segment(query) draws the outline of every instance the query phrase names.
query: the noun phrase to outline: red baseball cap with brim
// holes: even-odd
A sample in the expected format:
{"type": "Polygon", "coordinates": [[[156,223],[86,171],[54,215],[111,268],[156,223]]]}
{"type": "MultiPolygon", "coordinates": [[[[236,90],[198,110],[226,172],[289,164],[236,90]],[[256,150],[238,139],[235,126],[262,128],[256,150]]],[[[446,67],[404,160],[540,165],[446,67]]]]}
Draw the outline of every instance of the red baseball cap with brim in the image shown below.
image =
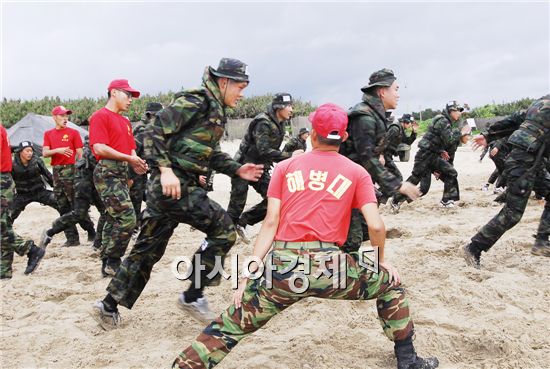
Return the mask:
{"type": "Polygon", "coordinates": [[[63,106],[58,106],[54,107],[51,113],[53,114],[51,115],[65,115],[63,114],[71,115],[72,113],[72,111],[67,109],[63,106]]]}
{"type": "Polygon", "coordinates": [[[331,103],[327,103],[318,107],[315,111],[310,114],[308,119],[312,124],[312,128],[323,137],[330,139],[341,139],[344,137],[348,123],[348,119],[347,112],[337,105],[331,103]]]}
{"type": "Polygon", "coordinates": [[[129,84],[128,80],[124,79],[117,79],[112,81],[111,81],[108,87],[108,89],[109,93],[112,89],[123,90],[129,92],[130,92],[133,98],[137,98],[140,96],[140,92],[132,88],[129,84]]]}

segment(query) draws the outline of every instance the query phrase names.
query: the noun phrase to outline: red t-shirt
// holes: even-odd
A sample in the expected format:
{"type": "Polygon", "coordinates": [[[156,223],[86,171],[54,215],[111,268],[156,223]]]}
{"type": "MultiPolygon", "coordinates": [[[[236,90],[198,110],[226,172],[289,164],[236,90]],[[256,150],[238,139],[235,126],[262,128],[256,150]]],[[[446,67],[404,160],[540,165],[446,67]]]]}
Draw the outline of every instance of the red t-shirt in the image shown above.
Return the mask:
{"type": "MultiPolygon", "coordinates": [[[[135,150],[136,146],[131,125],[129,119],[119,114],[113,112],[106,108],[102,108],[94,113],[90,118],[89,139],[90,145],[93,151],[93,145],[97,143],[105,144],[118,151],[125,154],[131,155],[132,150],[135,150]]],[[[102,158],[93,152],[98,160],[102,158]]]]}
{"type": "Polygon", "coordinates": [[[359,208],[368,203],[376,203],[373,183],[370,176],[364,168],[336,152],[326,152],[314,151],[281,162],[275,167],[268,191],[268,197],[281,199],[280,220],[275,239],[282,241],[311,241],[318,240],[328,242],[335,242],[339,245],[343,244],[347,237],[352,208],[359,208]]]}
{"type": "Polygon", "coordinates": [[[62,147],[68,147],[73,150],[72,156],[68,157],[63,154],[54,154],[51,158],[51,166],[62,165],[68,165],[75,164],[76,149],[83,148],[83,144],[79,133],[74,129],[67,127],[62,129],[56,129],[56,128],[49,130],[44,133],[44,141],[43,146],[47,146],[51,149],[56,149],[62,147]]]}
{"type": "Polygon", "coordinates": [[[3,125],[0,125],[0,171],[3,173],[12,171],[12,160],[11,149],[7,132],[3,125]]]}

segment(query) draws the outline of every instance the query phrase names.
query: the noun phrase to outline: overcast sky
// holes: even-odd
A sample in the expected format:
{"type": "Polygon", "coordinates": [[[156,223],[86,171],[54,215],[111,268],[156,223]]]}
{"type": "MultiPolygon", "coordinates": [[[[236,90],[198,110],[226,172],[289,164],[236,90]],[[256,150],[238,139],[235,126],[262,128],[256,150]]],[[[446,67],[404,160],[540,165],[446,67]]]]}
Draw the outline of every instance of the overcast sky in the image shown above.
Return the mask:
{"type": "Polygon", "coordinates": [[[456,99],[474,106],[492,102],[505,102],[524,97],[538,97],[549,92],[550,78],[549,1],[532,3],[428,2],[358,3],[240,3],[108,2],[2,3],[2,64],[1,97],[27,99],[54,96],[68,98],[104,96],[109,81],[115,78],[128,78],[133,87],[149,94],[198,86],[205,65],[216,66],[221,57],[235,57],[248,64],[251,83],[245,92],[248,96],[285,91],[316,104],[332,101],[347,108],[360,100],[362,87],[372,72],[385,67],[393,69],[401,86],[400,113],[423,108],[442,108],[448,100],[456,99]]]}

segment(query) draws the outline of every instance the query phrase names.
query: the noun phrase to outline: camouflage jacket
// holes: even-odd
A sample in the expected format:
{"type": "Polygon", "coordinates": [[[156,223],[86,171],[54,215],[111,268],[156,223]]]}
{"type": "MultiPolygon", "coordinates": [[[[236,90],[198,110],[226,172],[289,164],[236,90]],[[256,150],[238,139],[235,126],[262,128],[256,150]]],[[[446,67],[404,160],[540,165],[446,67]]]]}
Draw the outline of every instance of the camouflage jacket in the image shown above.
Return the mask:
{"type": "Polygon", "coordinates": [[[482,133],[485,137],[488,143],[504,138],[508,138],[521,124],[525,119],[527,110],[520,110],[505,118],[499,121],[493,123],[488,127],[486,131],[482,133]]]}
{"type": "Polygon", "coordinates": [[[209,168],[231,176],[235,175],[241,165],[235,161],[227,154],[221,151],[219,142],[224,133],[226,121],[225,110],[220,90],[210,74],[207,67],[203,76],[203,83],[200,88],[184,90],[176,94],[173,101],[165,108],[157,113],[155,121],[147,126],[144,138],[144,147],[145,157],[153,167],[169,167],[174,169],[176,173],[180,171],[203,175],[207,174],[209,168]]]}
{"type": "Polygon", "coordinates": [[[45,181],[51,186],[53,187],[53,177],[49,170],[46,167],[42,159],[35,154],[34,154],[26,166],[22,163],[18,152],[16,152],[14,156],[12,172],[12,177],[16,186],[16,190],[18,194],[24,194],[36,192],[45,189],[45,181]]]}
{"type": "MultiPolygon", "coordinates": [[[[151,123],[152,120],[154,120],[154,116],[148,119],[144,114],[142,119],[133,125],[132,129],[134,138],[136,145],[136,155],[140,157],[140,158],[144,158],[144,137],[146,130],[147,125],[151,123]]],[[[128,171],[129,179],[134,179],[140,175],[135,173],[131,166],[128,166],[128,171]]]]}
{"type": "Polygon", "coordinates": [[[284,152],[292,154],[292,153],[297,150],[301,150],[306,151],[307,149],[306,141],[301,139],[300,137],[292,137],[286,144],[283,149],[283,153],[284,152]]]}
{"type": "Polygon", "coordinates": [[[514,147],[520,148],[529,152],[537,152],[542,145],[546,143],[546,156],[550,151],[550,95],[547,95],[535,101],[534,101],[526,111],[525,120],[520,124],[518,129],[513,132],[507,142],[514,147]]]}
{"type": "Polygon", "coordinates": [[[385,154],[389,155],[394,156],[398,154],[397,149],[400,144],[403,143],[410,145],[414,142],[417,137],[416,132],[412,132],[410,136],[407,136],[403,127],[400,122],[394,122],[389,125],[386,134],[386,141],[385,154]]]}
{"type": "Polygon", "coordinates": [[[278,122],[276,118],[275,112],[270,106],[267,111],[256,116],[250,123],[246,134],[240,145],[237,157],[241,156],[241,161],[248,162],[261,163],[268,166],[275,162],[279,162],[283,160],[288,159],[291,155],[280,150],[280,147],[284,138],[285,131],[283,122],[278,122]]]}
{"type": "Polygon", "coordinates": [[[90,148],[88,140],[85,140],[83,147],[83,154],[81,158],[76,162],[76,171],[75,178],[89,178],[89,179],[93,178],[93,172],[97,163],[97,159],[90,148]]]}
{"type": "Polygon", "coordinates": [[[452,121],[448,114],[445,112],[433,118],[433,120],[428,127],[427,131],[418,144],[419,149],[430,151],[439,154],[445,151],[455,152],[459,144],[461,133],[457,127],[453,127],[452,121]]]}
{"type": "Polygon", "coordinates": [[[378,97],[370,94],[363,94],[363,101],[355,105],[348,114],[349,121],[347,130],[349,134],[349,138],[340,146],[340,153],[346,156],[355,162],[363,166],[371,176],[374,182],[378,183],[384,193],[392,195],[398,190],[401,185],[401,181],[384,167],[379,160],[379,156],[384,153],[387,124],[385,114],[385,110],[381,101],[378,97]]]}

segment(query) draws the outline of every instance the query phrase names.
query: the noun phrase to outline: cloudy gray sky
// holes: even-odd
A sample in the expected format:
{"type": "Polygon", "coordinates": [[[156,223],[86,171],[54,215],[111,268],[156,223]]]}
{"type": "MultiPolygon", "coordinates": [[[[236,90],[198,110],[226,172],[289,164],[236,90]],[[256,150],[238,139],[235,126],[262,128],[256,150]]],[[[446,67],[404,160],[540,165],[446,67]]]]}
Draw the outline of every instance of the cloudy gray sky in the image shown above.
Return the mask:
{"type": "Polygon", "coordinates": [[[480,2],[284,3],[80,2],[4,2],[2,6],[2,60],[1,96],[8,98],[40,98],[47,95],[68,98],[103,96],[109,81],[115,78],[127,78],[133,86],[145,93],[154,94],[198,85],[205,65],[215,65],[224,56],[239,58],[248,64],[252,82],[246,92],[250,96],[271,92],[286,91],[317,104],[331,101],[347,107],[361,99],[360,89],[373,71],[385,67],[393,69],[401,86],[400,113],[427,107],[439,108],[452,98],[477,106],[487,103],[509,101],[523,97],[538,97],[549,92],[550,78],[549,2],[484,3],[480,2]]]}

